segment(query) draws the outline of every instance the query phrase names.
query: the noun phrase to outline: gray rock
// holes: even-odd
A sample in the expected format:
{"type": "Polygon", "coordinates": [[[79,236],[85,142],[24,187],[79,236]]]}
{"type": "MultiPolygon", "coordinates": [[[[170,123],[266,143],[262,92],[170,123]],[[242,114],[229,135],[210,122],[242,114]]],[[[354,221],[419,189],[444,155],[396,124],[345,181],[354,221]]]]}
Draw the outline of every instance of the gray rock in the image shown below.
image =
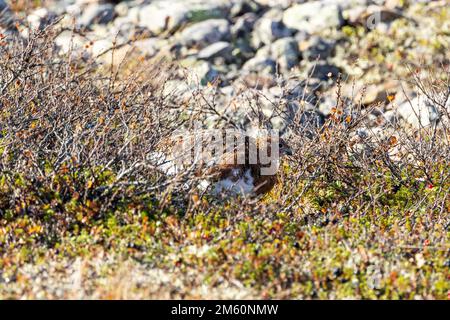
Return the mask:
{"type": "Polygon", "coordinates": [[[213,18],[218,18],[225,17],[227,14],[231,5],[229,1],[225,0],[210,1],[186,0],[173,0],[169,1],[161,0],[156,0],[141,8],[139,16],[140,23],[155,34],[159,34],[165,31],[172,33],[188,22],[198,22],[213,18]]]}
{"type": "Polygon", "coordinates": [[[321,98],[319,103],[318,106],[318,110],[325,116],[329,116],[331,113],[332,109],[336,107],[337,104],[336,99],[330,96],[326,96],[321,98]]]}
{"type": "Polygon", "coordinates": [[[271,50],[271,54],[278,64],[282,72],[285,72],[298,65],[299,61],[299,53],[297,41],[294,38],[290,37],[288,38],[284,38],[277,40],[270,46],[271,50]]]}
{"type": "Polygon", "coordinates": [[[70,53],[73,55],[81,54],[82,58],[87,58],[91,55],[84,49],[85,43],[86,45],[87,40],[78,34],[74,33],[70,31],[64,31],[58,35],[55,39],[55,44],[58,49],[58,54],[65,55],[70,53]]]}
{"type": "Polygon", "coordinates": [[[230,26],[227,20],[223,19],[210,19],[192,25],[183,30],[180,35],[181,43],[189,47],[195,46],[199,48],[203,48],[213,43],[224,40],[230,40],[230,26]]]}
{"type": "Polygon", "coordinates": [[[340,6],[334,2],[327,0],[322,0],[320,1],[314,1],[301,4],[297,4],[291,7],[284,12],[283,19],[284,24],[289,28],[305,31],[309,33],[317,33],[326,28],[339,28],[343,23],[342,15],[340,6]]]}
{"type": "Polygon", "coordinates": [[[234,48],[232,53],[234,58],[238,64],[241,64],[246,61],[254,57],[254,53],[255,54],[253,49],[246,38],[237,38],[234,42],[234,48]]]}
{"type": "Polygon", "coordinates": [[[273,59],[263,56],[255,56],[255,57],[251,59],[246,62],[245,63],[242,68],[244,71],[260,73],[260,74],[269,73],[274,73],[276,69],[276,63],[273,59]]]}
{"type": "Polygon", "coordinates": [[[133,42],[133,46],[137,48],[141,53],[147,56],[151,57],[157,54],[158,50],[160,47],[159,41],[161,41],[157,38],[147,38],[149,39],[144,39],[133,42]]]}
{"type": "Polygon", "coordinates": [[[188,70],[189,72],[188,82],[191,83],[205,85],[209,82],[213,81],[219,77],[219,73],[217,69],[212,66],[209,62],[205,61],[199,61],[192,58],[188,58],[180,61],[180,65],[188,70]]]}
{"type": "Polygon", "coordinates": [[[168,31],[171,32],[179,28],[183,23],[187,21],[187,17],[189,10],[183,3],[179,2],[174,3],[167,1],[156,1],[142,8],[139,13],[139,18],[140,24],[146,27],[155,34],[159,34],[164,31],[168,31]]]}
{"type": "Polygon", "coordinates": [[[296,132],[311,139],[316,135],[323,126],[325,122],[324,116],[320,113],[315,111],[314,106],[306,102],[301,104],[297,101],[290,101],[287,105],[287,109],[283,112],[282,117],[284,120],[284,126],[287,130],[291,123],[296,123],[295,127],[300,131],[296,132]]]}
{"type": "Polygon", "coordinates": [[[347,20],[349,24],[355,25],[360,24],[372,29],[379,23],[386,23],[391,22],[396,19],[401,17],[401,13],[395,10],[388,9],[384,6],[372,5],[368,6],[362,5],[360,6],[353,7],[347,10],[343,11],[343,17],[347,20]]]}
{"type": "Polygon", "coordinates": [[[383,115],[382,115],[386,125],[396,125],[398,121],[398,115],[396,111],[392,110],[389,110],[385,112],[384,111],[383,115]]]}
{"type": "Polygon", "coordinates": [[[106,24],[110,22],[114,19],[115,15],[114,6],[109,3],[100,4],[96,3],[92,3],[86,7],[83,11],[81,16],[78,22],[81,25],[89,27],[93,24],[106,24]]]}
{"type": "Polygon", "coordinates": [[[56,15],[52,12],[45,8],[39,8],[30,13],[27,17],[27,21],[32,29],[39,29],[41,30],[48,25],[52,23],[56,19],[56,15]]]}
{"type": "Polygon", "coordinates": [[[128,9],[127,15],[126,17],[132,22],[136,24],[139,24],[140,22],[141,8],[137,6],[136,6],[128,9]]]}
{"type": "Polygon", "coordinates": [[[164,86],[163,93],[163,94],[168,97],[172,99],[176,102],[181,103],[189,99],[196,87],[194,84],[189,84],[184,81],[178,80],[167,80],[164,86]]]}
{"type": "Polygon", "coordinates": [[[234,0],[232,5],[230,9],[230,13],[229,16],[233,18],[234,17],[240,16],[247,13],[259,11],[257,10],[261,7],[255,2],[250,0],[234,0]]]}
{"type": "Polygon", "coordinates": [[[254,0],[256,3],[262,6],[271,7],[279,7],[285,9],[292,5],[292,0],[254,0]]]}
{"type": "Polygon", "coordinates": [[[324,116],[317,112],[313,111],[303,111],[300,116],[299,119],[300,124],[301,124],[305,134],[311,137],[315,135],[323,126],[325,124],[325,120],[324,116]]]}
{"type": "Polygon", "coordinates": [[[424,96],[417,96],[409,101],[405,101],[398,106],[397,111],[402,118],[408,123],[415,128],[420,128],[429,126],[434,123],[439,119],[439,113],[435,105],[431,102],[424,96]]]}
{"type": "Polygon", "coordinates": [[[120,2],[115,6],[114,10],[117,16],[122,17],[127,16],[129,9],[127,2],[123,1],[125,2],[120,2]]]}
{"type": "Polygon", "coordinates": [[[333,40],[326,40],[318,36],[313,36],[307,40],[302,42],[302,49],[301,51],[303,59],[310,60],[308,61],[313,61],[319,58],[321,60],[325,60],[330,57],[333,53],[335,46],[336,42],[333,40]]]}
{"type": "Polygon", "coordinates": [[[222,41],[213,44],[201,50],[198,54],[198,58],[204,60],[212,60],[218,57],[222,57],[225,61],[230,61],[232,57],[232,47],[230,43],[222,41]]]}
{"type": "Polygon", "coordinates": [[[14,27],[14,20],[15,22],[14,16],[11,11],[8,5],[4,0],[0,0],[0,27],[6,28],[10,28],[14,27]]]}
{"type": "Polygon", "coordinates": [[[308,70],[308,75],[312,74],[311,75],[312,78],[318,79],[322,81],[327,81],[331,79],[336,79],[336,78],[340,71],[339,68],[333,65],[323,61],[319,61],[318,63],[314,64],[312,64],[309,71],[308,70]]]}
{"type": "Polygon", "coordinates": [[[267,45],[278,39],[291,36],[291,31],[286,27],[282,21],[283,17],[283,12],[278,9],[272,9],[265,14],[256,22],[254,26],[254,30],[252,36],[252,44],[255,48],[259,48],[263,45],[267,45]]]}
{"type": "Polygon", "coordinates": [[[258,19],[258,17],[255,13],[251,12],[243,15],[237,18],[235,22],[231,27],[231,33],[234,38],[242,38],[247,36],[253,29],[255,23],[258,19]]]}

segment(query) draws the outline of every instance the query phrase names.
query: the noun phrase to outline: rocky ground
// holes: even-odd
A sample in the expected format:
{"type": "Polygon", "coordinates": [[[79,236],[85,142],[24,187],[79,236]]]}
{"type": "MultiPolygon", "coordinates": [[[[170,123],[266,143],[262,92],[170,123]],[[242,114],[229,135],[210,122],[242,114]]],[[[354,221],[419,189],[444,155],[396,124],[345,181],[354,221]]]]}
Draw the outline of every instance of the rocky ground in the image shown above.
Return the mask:
{"type": "MultiPolygon", "coordinates": [[[[45,109],[82,110],[81,115],[99,114],[95,127],[91,118],[84,130],[102,142],[105,133],[116,130],[119,143],[131,125],[140,134],[141,101],[130,93],[123,98],[131,115],[126,121],[107,109],[116,103],[115,97],[106,103],[102,93],[110,93],[107,84],[84,78],[83,70],[75,72],[77,83],[65,93],[54,83],[73,79],[47,63],[41,79],[33,64],[24,71],[14,58],[16,71],[0,63],[6,77],[0,74],[0,259],[0,298],[341,298],[445,299],[450,292],[449,217],[448,113],[450,109],[449,91],[435,83],[448,83],[450,56],[450,6],[448,1],[396,0],[141,0],[120,1],[72,0],[0,1],[0,45],[6,48],[12,42],[23,44],[25,53],[34,34],[51,29],[55,39],[50,51],[53,59],[69,55],[70,61],[82,61],[81,67],[100,66],[100,76],[115,70],[131,70],[140,63],[174,64],[174,73],[165,84],[164,92],[177,98],[177,105],[188,104],[200,89],[219,108],[207,120],[211,127],[224,118],[246,128],[254,124],[249,115],[256,105],[269,120],[264,126],[285,130],[299,114],[301,123],[318,128],[328,120],[329,126],[312,140],[301,140],[298,162],[285,168],[287,178],[259,203],[238,200],[218,204],[207,198],[195,201],[195,207],[183,212],[175,203],[166,205],[166,193],[135,193],[134,188],[118,188],[111,198],[124,191],[123,199],[109,202],[96,191],[111,187],[112,179],[122,175],[112,169],[98,175],[91,167],[83,168],[75,161],[61,165],[58,158],[50,175],[39,156],[58,153],[67,146],[34,150],[34,139],[45,141],[38,130],[52,134],[45,109]],[[3,82],[18,70],[27,74],[30,90],[19,81],[3,82]],[[52,95],[38,96],[52,85],[68,106],[59,106],[52,95]],[[23,108],[19,117],[32,119],[16,133],[16,106],[23,108]],[[354,110],[365,113],[367,122],[354,124],[354,110]],[[44,166],[40,172],[27,168],[35,160],[35,167],[44,166]],[[78,102],[74,92],[88,93],[78,102]],[[358,154],[356,140],[367,152],[358,154]],[[26,177],[31,172],[39,178],[34,180],[26,177]],[[380,143],[367,143],[369,136],[380,143]],[[120,123],[111,129],[108,121],[120,123]],[[426,134],[414,136],[424,128],[426,134]],[[31,149],[23,151],[23,142],[31,149]]],[[[78,130],[73,117],[73,126],[57,128],[69,135],[78,130]]],[[[89,138],[80,145],[98,151],[89,138]]],[[[115,154],[105,146],[105,157],[115,154]]],[[[99,157],[100,165],[109,162],[99,157]]]]}
{"type": "MultiPolygon", "coordinates": [[[[371,116],[374,127],[400,120],[416,128],[439,122],[439,112],[434,105],[415,97],[417,93],[406,80],[419,67],[435,66],[448,69],[450,36],[450,7],[446,1],[368,0],[307,1],[233,0],[215,1],[197,0],[149,1],[139,0],[125,1],[65,0],[61,1],[35,1],[31,7],[27,1],[13,1],[3,15],[3,20],[18,21],[29,25],[32,30],[42,29],[54,21],[62,32],[56,39],[56,44],[62,54],[70,51],[82,58],[94,57],[98,62],[118,64],[132,52],[138,54],[134,59],[162,58],[173,61],[193,75],[191,79],[171,80],[168,89],[190,93],[211,83],[218,85],[222,105],[228,105],[229,100],[242,93],[243,88],[257,88],[264,95],[268,114],[274,101],[281,105],[281,99],[293,108],[298,108],[298,101],[308,110],[314,111],[320,122],[329,115],[336,104],[336,79],[340,73],[343,79],[342,97],[362,106],[377,105],[376,109],[371,116]],[[287,95],[280,89],[281,85],[291,91],[287,95]],[[116,48],[112,56],[110,48],[116,48]]],[[[230,116],[241,120],[248,107],[242,100],[238,111],[233,110],[230,116]]],[[[275,128],[282,128],[289,119],[273,117],[272,124],[275,128]]],[[[23,28],[21,33],[26,39],[29,29],[23,28]]],[[[2,1],[2,7],[7,8],[7,4],[2,1]]]]}

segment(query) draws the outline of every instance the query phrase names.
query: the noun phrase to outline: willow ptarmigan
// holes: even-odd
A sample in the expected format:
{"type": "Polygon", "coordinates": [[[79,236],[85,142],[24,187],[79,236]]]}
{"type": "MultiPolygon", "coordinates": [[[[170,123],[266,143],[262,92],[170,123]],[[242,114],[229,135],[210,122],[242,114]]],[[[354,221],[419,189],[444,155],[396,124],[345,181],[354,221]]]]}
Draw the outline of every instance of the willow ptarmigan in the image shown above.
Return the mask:
{"type": "Polygon", "coordinates": [[[231,141],[223,134],[222,138],[210,139],[211,137],[203,132],[202,138],[198,140],[198,135],[185,134],[174,136],[159,143],[156,151],[150,155],[150,159],[154,164],[157,159],[157,168],[168,175],[175,175],[189,171],[201,180],[199,187],[205,190],[210,190],[213,195],[233,195],[256,196],[269,192],[278,181],[277,173],[279,164],[279,159],[284,156],[293,154],[284,140],[275,135],[254,138],[244,134],[235,135],[231,141]]]}

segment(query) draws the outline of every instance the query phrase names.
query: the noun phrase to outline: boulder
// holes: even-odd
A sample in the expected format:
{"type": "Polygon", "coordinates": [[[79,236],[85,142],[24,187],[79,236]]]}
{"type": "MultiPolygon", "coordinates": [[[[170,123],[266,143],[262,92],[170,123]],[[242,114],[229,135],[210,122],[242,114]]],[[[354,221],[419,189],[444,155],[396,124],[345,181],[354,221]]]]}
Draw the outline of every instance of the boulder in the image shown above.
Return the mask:
{"type": "Polygon", "coordinates": [[[439,119],[439,114],[437,109],[435,105],[424,96],[420,95],[413,98],[402,103],[398,106],[397,111],[402,118],[413,127],[418,129],[420,128],[429,126],[434,123],[439,119]]]}
{"type": "Polygon", "coordinates": [[[230,26],[227,20],[223,19],[209,19],[192,25],[186,28],[181,32],[180,37],[180,42],[187,47],[191,47],[204,48],[209,45],[216,42],[230,39],[230,26]]]}
{"type": "Polygon", "coordinates": [[[224,41],[221,41],[214,43],[207,47],[201,50],[198,54],[198,58],[202,60],[212,60],[218,57],[222,57],[225,61],[230,61],[232,57],[232,45],[229,43],[224,41]]]}
{"type": "Polygon", "coordinates": [[[289,71],[292,68],[298,65],[300,53],[299,55],[298,44],[294,38],[290,37],[288,38],[284,38],[277,40],[270,46],[272,59],[273,57],[279,65],[280,71],[285,72],[289,71]]]}
{"type": "Polygon", "coordinates": [[[91,27],[92,24],[106,24],[110,22],[114,19],[115,15],[114,6],[109,3],[91,3],[83,10],[78,22],[81,26],[91,27]]]}
{"type": "Polygon", "coordinates": [[[284,11],[282,22],[289,28],[308,32],[309,33],[318,33],[327,28],[338,28],[342,26],[343,20],[340,6],[334,2],[326,1],[314,1],[301,4],[297,4],[284,11]]]}
{"type": "Polygon", "coordinates": [[[274,73],[276,69],[276,62],[272,59],[268,57],[262,56],[255,56],[254,58],[250,59],[246,62],[244,64],[242,68],[244,71],[251,72],[255,72],[259,74],[261,74],[274,73]]]}
{"type": "Polygon", "coordinates": [[[255,24],[251,42],[254,48],[258,48],[263,45],[267,45],[278,39],[291,36],[292,32],[286,27],[282,21],[283,16],[283,12],[278,9],[272,9],[263,15],[255,24]]]}

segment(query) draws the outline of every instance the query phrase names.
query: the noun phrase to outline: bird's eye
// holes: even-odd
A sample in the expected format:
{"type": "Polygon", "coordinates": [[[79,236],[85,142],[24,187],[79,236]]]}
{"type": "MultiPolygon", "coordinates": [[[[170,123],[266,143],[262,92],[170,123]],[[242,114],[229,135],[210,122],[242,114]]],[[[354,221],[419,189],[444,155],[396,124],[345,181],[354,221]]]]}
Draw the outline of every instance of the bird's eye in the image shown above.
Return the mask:
{"type": "Polygon", "coordinates": [[[281,143],[279,143],[279,148],[282,148],[283,146],[283,144],[281,143]]]}

